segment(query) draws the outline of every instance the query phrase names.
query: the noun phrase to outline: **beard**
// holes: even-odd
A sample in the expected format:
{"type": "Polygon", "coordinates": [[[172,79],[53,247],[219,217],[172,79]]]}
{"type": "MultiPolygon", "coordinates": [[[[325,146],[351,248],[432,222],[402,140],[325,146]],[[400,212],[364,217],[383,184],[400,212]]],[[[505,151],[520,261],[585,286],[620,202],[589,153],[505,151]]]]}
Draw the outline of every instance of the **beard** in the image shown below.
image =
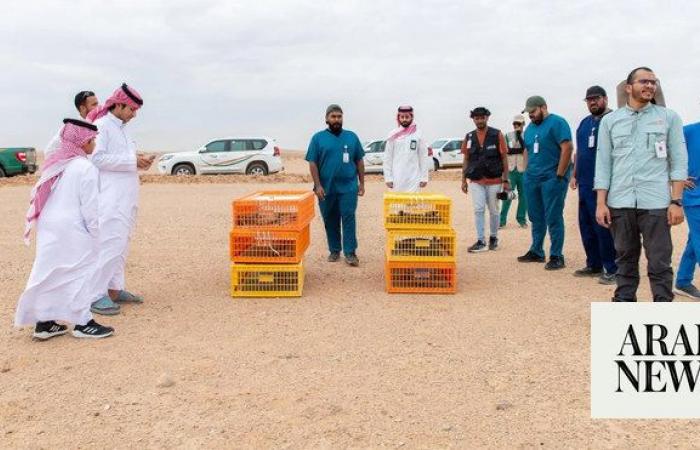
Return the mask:
{"type": "Polygon", "coordinates": [[[328,126],[329,130],[335,133],[339,133],[342,129],[342,122],[336,122],[332,123],[326,122],[328,126]]]}
{"type": "Polygon", "coordinates": [[[412,123],[412,121],[401,121],[400,124],[403,128],[408,128],[412,123]]]}

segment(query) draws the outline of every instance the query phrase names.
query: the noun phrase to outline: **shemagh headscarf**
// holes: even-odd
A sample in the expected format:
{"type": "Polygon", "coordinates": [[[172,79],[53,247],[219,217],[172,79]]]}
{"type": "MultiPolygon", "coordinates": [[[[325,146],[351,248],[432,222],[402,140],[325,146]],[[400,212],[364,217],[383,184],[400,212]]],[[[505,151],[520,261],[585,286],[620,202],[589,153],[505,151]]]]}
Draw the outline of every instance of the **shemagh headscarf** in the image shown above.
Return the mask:
{"type": "Polygon", "coordinates": [[[107,114],[111,106],[118,104],[124,104],[130,106],[133,110],[137,110],[143,105],[143,101],[139,93],[133,88],[128,86],[124,83],[107,99],[104,105],[99,106],[91,111],[87,116],[88,121],[93,122],[107,114]]]}
{"type": "Polygon", "coordinates": [[[59,179],[69,163],[76,158],[88,158],[82,147],[98,134],[97,127],[90,123],[74,119],[64,119],[64,126],[60,134],[61,140],[60,147],[50,155],[44,163],[41,176],[31,191],[29,208],[26,215],[24,237],[25,244],[29,245],[29,235],[53,190],[55,184],[59,179]]]}

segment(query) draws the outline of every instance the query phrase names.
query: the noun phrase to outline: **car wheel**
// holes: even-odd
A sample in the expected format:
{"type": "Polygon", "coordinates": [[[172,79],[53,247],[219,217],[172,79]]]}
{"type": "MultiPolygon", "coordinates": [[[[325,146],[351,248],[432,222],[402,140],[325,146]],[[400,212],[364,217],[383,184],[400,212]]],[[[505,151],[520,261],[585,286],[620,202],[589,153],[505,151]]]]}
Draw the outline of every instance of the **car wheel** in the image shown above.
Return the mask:
{"type": "Polygon", "coordinates": [[[247,167],[246,172],[247,175],[260,175],[264,176],[268,175],[268,170],[265,164],[257,162],[254,162],[247,167]]]}
{"type": "Polygon", "coordinates": [[[437,171],[439,170],[440,166],[439,161],[436,159],[434,159],[434,170],[437,171]]]}
{"type": "Polygon", "coordinates": [[[6,176],[6,174],[3,168],[2,167],[1,165],[0,167],[0,178],[2,178],[6,176]]]}
{"type": "Polygon", "coordinates": [[[183,176],[194,175],[195,173],[193,166],[189,164],[177,164],[172,170],[172,175],[183,176]]]}

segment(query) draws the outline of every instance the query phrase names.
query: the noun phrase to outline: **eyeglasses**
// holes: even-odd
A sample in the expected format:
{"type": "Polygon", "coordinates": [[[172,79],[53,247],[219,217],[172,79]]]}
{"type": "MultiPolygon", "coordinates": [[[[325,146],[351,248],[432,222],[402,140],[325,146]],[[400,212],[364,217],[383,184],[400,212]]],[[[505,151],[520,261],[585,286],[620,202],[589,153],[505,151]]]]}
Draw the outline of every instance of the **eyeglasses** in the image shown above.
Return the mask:
{"type": "Polygon", "coordinates": [[[602,98],[601,96],[591,96],[593,97],[588,97],[584,99],[584,101],[589,103],[596,102],[602,98]]]}
{"type": "Polygon", "coordinates": [[[656,86],[657,84],[657,80],[653,79],[638,79],[640,80],[635,80],[635,84],[636,83],[643,85],[647,85],[656,86]]]}

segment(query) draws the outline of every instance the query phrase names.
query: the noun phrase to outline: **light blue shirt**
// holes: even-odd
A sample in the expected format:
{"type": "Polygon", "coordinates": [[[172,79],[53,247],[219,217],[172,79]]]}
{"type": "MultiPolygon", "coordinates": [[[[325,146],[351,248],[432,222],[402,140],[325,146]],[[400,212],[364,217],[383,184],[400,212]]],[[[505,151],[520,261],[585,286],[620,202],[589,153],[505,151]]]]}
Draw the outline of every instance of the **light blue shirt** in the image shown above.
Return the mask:
{"type": "Polygon", "coordinates": [[[600,123],[595,169],[594,190],[608,190],[607,203],[609,207],[616,208],[661,209],[669,207],[671,198],[669,181],[683,181],[687,178],[688,160],[681,119],[674,111],[651,103],[638,111],[626,106],[606,115],[600,123]]]}

